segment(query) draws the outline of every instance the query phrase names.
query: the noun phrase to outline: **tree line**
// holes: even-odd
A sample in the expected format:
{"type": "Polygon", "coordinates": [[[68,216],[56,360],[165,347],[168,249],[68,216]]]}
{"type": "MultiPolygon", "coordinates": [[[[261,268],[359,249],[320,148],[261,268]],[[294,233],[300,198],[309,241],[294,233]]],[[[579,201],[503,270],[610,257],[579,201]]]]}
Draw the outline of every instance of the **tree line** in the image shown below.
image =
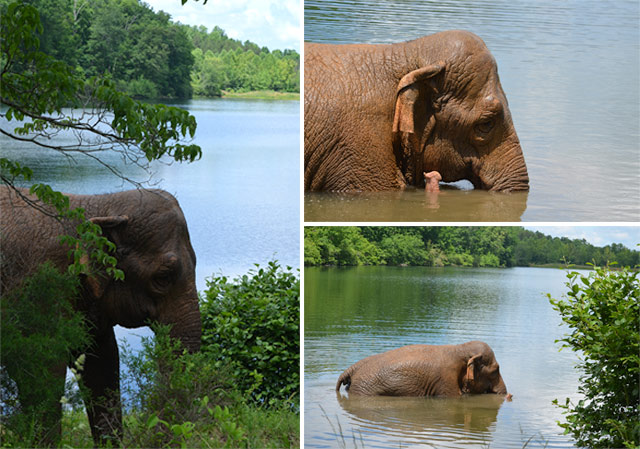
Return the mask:
{"type": "MultiPolygon", "coordinates": [[[[243,42],[229,38],[221,28],[215,26],[210,33],[204,26],[194,27],[173,22],[167,13],[153,11],[150,6],[139,0],[32,0],[28,2],[38,9],[42,25],[39,41],[41,51],[67,64],[84,77],[108,75],[122,91],[138,98],[189,98],[193,95],[206,96],[220,96],[223,90],[237,91],[270,90],[299,93],[299,54],[293,50],[270,50],[249,41],[243,42]]],[[[5,12],[10,0],[0,0],[0,15],[5,12]]]]}
{"type": "Polygon", "coordinates": [[[459,266],[494,267],[533,266],[568,263],[578,265],[593,263],[602,266],[615,261],[620,265],[634,267],[640,264],[640,252],[616,243],[599,248],[583,240],[553,237],[519,227],[375,227],[306,227],[304,231],[304,265],[309,266],[327,265],[340,266],[377,265],[459,266]]]}

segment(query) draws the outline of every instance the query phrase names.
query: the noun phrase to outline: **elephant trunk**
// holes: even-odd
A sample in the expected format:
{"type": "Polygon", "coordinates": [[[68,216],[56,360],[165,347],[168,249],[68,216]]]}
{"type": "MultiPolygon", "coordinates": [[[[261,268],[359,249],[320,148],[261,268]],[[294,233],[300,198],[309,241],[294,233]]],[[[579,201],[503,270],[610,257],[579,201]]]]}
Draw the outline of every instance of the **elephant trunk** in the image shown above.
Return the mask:
{"type": "Polygon", "coordinates": [[[200,312],[199,310],[197,296],[193,295],[187,302],[183,301],[181,306],[172,310],[158,320],[163,324],[168,324],[172,325],[170,332],[171,338],[180,340],[184,347],[191,353],[199,351],[201,342],[201,335],[202,329],[200,312]]]}
{"type": "Polygon", "coordinates": [[[507,394],[507,391],[506,386],[501,376],[500,375],[499,383],[494,386],[492,391],[494,394],[505,395],[507,394]]]}
{"type": "Polygon", "coordinates": [[[515,135],[510,139],[504,143],[502,147],[495,150],[479,163],[473,170],[476,177],[473,183],[476,188],[481,188],[492,191],[501,191],[505,192],[514,191],[529,191],[529,178],[527,169],[523,154],[517,137],[515,135]]]}

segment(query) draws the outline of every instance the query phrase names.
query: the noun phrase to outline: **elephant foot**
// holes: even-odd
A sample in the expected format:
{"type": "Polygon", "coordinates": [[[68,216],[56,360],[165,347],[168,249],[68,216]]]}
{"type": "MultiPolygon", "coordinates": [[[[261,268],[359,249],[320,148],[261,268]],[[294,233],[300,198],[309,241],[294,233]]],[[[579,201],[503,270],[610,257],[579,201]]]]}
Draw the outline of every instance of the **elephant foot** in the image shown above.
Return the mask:
{"type": "Polygon", "coordinates": [[[440,192],[439,185],[439,181],[443,178],[438,171],[432,171],[428,173],[424,172],[423,174],[426,182],[425,189],[426,192],[440,192]]]}

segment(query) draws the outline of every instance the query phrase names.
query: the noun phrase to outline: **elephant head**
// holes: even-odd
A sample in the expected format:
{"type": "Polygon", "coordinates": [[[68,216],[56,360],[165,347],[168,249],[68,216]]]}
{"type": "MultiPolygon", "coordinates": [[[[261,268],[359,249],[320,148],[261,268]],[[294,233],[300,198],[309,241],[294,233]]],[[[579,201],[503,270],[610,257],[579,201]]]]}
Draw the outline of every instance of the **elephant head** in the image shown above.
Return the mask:
{"type": "Polygon", "coordinates": [[[99,305],[100,311],[99,316],[110,325],[118,324],[128,328],[140,327],[154,321],[172,326],[170,333],[171,337],[179,339],[187,349],[193,352],[200,349],[201,323],[195,279],[196,256],[191,245],[185,218],[175,198],[163,191],[123,192],[135,198],[122,202],[117,215],[91,217],[91,221],[101,226],[104,235],[116,245],[118,266],[125,274],[125,281],[116,281],[100,274],[90,275],[85,282],[90,294],[99,305]]]}
{"type": "Polygon", "coordinates": [[[492,394],[507,395],[507,390],[505,384],[501,376],[498,363],[493,352],[489,346],[481,342],[471,342],[470,345],[473,345],[473,349],[469,354],[466,364],[462,370],[461,390],[463,393],[478,394],[492,394]]]}
{"type": "Polygon", "coordinates": [[[423,172],[438,171],[447,183],[467,178],[477,188],[495,191],[529,190],[529,179],[521,147],[511,117],[506,97],[500,83],[495,60],[481,39],[470,32],[452,31],[431,36],[428,47],[420,40],[407,43],[403,51],[407,54],[413,68],[402,76],[397,86],[392,132],[394,152],[398,166],[408,183],[416,186],[423,185],[423,172]]]}

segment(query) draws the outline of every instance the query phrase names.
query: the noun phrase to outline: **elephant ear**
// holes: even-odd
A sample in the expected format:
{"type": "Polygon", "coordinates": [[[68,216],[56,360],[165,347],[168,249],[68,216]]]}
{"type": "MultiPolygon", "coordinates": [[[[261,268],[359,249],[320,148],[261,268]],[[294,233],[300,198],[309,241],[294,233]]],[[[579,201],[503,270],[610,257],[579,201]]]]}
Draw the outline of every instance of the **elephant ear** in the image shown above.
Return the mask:
{"type": "MultiPolygon", "coordinates": [[[[101,227],[104,236],[117,245],[118,245],[119,240],[117,235],[120,229],[127,224],[129,219],[128,216],[121,216],[93,217],[89,219],[89,221],[101,227]]],[[[103,294],[109,282],[109,278],[103,273],[102,272],[87,274],[85,280],[85,284],[94,298],[100,298],[103,294]]],[[[88,255],[84,255],[80,262],[85,265],[89,266],[89,259],[88,255]]]]}
{"type": "Polygon", "coordinates": [[[443,71],[445,66],[444,61],[412,71],[402,77],[397,86],[394,116],[392,131],[395,156],[399,166],[408,183],[412,184],[418,180],[413,177],[419,177],[415,165],[415,156],[421,152],[421,144],[429,136],[435,124],[435,119],[432,108],[428,107],[434,95],[434,86],[427,82],[443,71]]]}
{"type": "Polygon", "coordinates": [[[467,370],[466,377],[469,382],[475,380],[475,371],[479,368],[482,361],[482,354],[477,354],[469,359],[467,363],[467,370]]]}

